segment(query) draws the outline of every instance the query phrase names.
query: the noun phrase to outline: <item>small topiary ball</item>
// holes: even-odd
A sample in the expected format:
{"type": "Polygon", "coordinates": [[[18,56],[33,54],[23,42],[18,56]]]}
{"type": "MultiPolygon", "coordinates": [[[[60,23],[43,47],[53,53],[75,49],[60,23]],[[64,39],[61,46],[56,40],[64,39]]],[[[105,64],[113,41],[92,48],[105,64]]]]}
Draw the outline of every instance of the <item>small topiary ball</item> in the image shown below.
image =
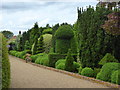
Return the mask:
{"type": "Polygon", "coordinates": [[[86,67],[82,69],[81,74],[81,75],[90,77],[94,77],[94,70],[92,68],[86,67]]]}
{"type": "Polygon", "coordinates": [[[59,27],[55,34],[55,37],[58,39],[72,39],[70,38],[74,37],[74,33],[72,27],[68,25],[63,25],[59,27]]]}

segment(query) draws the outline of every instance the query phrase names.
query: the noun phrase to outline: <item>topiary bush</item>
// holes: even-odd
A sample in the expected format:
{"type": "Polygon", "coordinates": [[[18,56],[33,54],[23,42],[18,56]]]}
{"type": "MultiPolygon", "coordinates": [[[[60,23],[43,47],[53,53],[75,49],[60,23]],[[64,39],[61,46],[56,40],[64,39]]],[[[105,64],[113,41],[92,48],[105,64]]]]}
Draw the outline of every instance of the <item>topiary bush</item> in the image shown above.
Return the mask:
{"type": "Polygon", "coordinates": [[[65,69],[65,63],[59,63],[56,67],[56,69],[66,70],[65,69]]]}
{"type": "Polygon", "coordinates": [[[69,49],[66,59],[65,66],[65,70],[68,71],[73,72],[74,70],[74,68],[73,63],[74,59],[71,54],[71,49],[69,49]]]}
{"type": "Polygon", "coordinates": [[[80,63],[74,61],[73,64],[74,72],[78,72],[78,68],[81,66],[80,63]]]}
{"type": "Polygon", "coordinates": [[[67,61],[64,59],[60,59],[55,63],[55,67],[57,67],[57,65],[61,63],[65,63],[67,61]]]}
{"type": "Polygon", "coordinates": [[[94,75],[95,79],[97,75],[100,71],[100,68],[94,68],[94,75]]]}
{"type": "MultiPolygon", "coordinates": [[[[9,62],[9,58],[8,58],[8,48],[6,47],[7,46],[5,37],[0,33],[0,51],[1,53],[0,54],[2,54],[2,57],[0,57],[2,59],[2,64],[0,64],[0,67],[2,67],[2,88],[9,88],[10,87],[10,62],[9,62]],[[3,65],[1,66],[1,65],[3,65]]],[[[0,77],[1,80],[1,77],[0,77]]],[[[0,83],[1,83],[1,82],[0,83]]]]}
{"type": "Polygon", "coordinates": [[[55,37],[58,39],[71,39],[74,35],[72,27],[68,25],[63,25],[59,27],[55,34],[55,37]]]}
{"type": "Polygon", "coordinates": [[[118,62],[117,58],[116,60],[115,57],[110,54],[111,53],[106,53],[106,54],[101,60],[99,63],[100,65],[104,65],[105,63],[112,62],[118,62]]]}
{"type": "Polygon", "coordinates": [[[71,39],[74,37],[74,33],[72,27],[68,25],[63,25],[59,27],[55,34],[56,41],[55,48],[55,53],[66,54],[67,53],[69,48],[71,48],[71,43],[75,43],[70,41],[72,40],[71,39]]]}
{"type": "Polygon", "coordinates": [[[111,82],[111,76],[112,72],[117,70],[120,69],[119,65],[120,67],[120,63],[107,63],[103,65],[99,73],[98,73],[96,78],[101,80],[111,82]]]}
{"type": "Polygon", "coordinates": [[[89,77],[94,77],[94,70],[92,68],[86,67],[82,69],[81,74],[81,75],[89,77]]]}
{"type": "Polygon", "coordinates": [[[78,69],[78,72],[81,76],[81,72],[83,68],[80,66],[78,69]]]}
{"type": "Polygon", "coordinates": [[[111,82],[117,84],[119,84],[120,86],[120,69],[118,70],[117,70],[113,72],[112,73],[111,78],[111,82]]]}

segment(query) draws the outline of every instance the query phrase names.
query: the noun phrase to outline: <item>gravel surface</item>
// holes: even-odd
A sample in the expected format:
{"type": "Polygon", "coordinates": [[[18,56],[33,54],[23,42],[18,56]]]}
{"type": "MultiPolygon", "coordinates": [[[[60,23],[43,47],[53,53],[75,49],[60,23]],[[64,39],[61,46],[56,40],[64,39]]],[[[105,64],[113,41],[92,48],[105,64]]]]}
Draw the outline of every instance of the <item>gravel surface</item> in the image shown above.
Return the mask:
{"type": "Polygon", "coordinates": [[[32,65],[19,60],[18,58],[11,56],[9,56],[11,64],[11,88],[109,88],[100,84],[94,83],[89,81],[76,78],[75,78],[71,76],[67,75],[57,72],[49,70],[35,66],[32,65]]]}

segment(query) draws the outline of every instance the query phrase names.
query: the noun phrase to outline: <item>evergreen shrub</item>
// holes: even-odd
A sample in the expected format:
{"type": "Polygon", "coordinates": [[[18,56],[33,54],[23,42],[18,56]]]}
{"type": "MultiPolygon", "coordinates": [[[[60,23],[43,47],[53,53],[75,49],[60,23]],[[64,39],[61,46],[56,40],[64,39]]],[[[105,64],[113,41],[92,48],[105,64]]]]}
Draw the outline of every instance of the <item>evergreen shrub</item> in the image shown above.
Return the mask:
{"type": "Polygon", "coordinates": [[[120,86],[120,69],[118,70],[117,70],[113,72],[112,73],[111,78],[111,82],[117,84],[119,84],[120,86]]]}
{"type": "Polygon", "coordinates": [[[94,70],[92,68],[86,67],[82,69],[81,74],[81,75],[89,77],[94,77],[94,70]]]}
{"type": "Polygon", "coordinates": [[[118,62],[117,58],[116,60],[115,57],[110,54],[111,53],[106,53],[106,54],[101,60],[99,63],[100,65],[104,65],[105,63],[112,62],[118,62]]]}
{"type": "Polygon", "coordinates": [[[96,78],[101,80],[111,82],[111,76],[112,72],[117,70],[120,69],[120,63],[107,63],[103,65],[99,73],[98,73],[96,78]]]}
{"type": "MultiPolygon", "coordinates": [[[[8,56],[8,48],[6,47],[7,45],[5,37],[0,33],[0,40],[1,38],[0,46],[2,47],[1,50],[2,58],[1,56],[2,61],[2,65],[1,63],[2,67],[2,78],[1,77],[0,79],[2,79],[2,85],[2,89],[7,88],[11,87],[10,86],[10,64],[8,56]]],[[[0,83],[1,83],[1,82],[0,81],[0,83]]],[[[1,66],[0,66],[0,67],[1,67],[1,66]]]]}
{"type": "Polygon", "coordinates": [[[66,70],[65,69],[65,63],[59,63],[56,67],[56,69],[66,70]]]}

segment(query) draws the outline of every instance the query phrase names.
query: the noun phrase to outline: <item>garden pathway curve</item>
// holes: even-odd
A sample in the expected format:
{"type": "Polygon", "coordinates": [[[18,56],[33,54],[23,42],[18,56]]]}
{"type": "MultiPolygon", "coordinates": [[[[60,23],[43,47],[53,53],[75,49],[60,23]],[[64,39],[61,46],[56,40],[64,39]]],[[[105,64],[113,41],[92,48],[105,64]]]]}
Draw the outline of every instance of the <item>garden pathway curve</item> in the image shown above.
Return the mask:
{"type": "Polygon", "coordinates": [[[49,70],[35,66],[32,65],[28,63],[26,63],[15,57],[11,56],[9,56],[11,65],[11,88],[109,88],[100,84],[95,83],[85,80],[75,78],[71,76],[67,75],[57,72],[49,70]]]}

